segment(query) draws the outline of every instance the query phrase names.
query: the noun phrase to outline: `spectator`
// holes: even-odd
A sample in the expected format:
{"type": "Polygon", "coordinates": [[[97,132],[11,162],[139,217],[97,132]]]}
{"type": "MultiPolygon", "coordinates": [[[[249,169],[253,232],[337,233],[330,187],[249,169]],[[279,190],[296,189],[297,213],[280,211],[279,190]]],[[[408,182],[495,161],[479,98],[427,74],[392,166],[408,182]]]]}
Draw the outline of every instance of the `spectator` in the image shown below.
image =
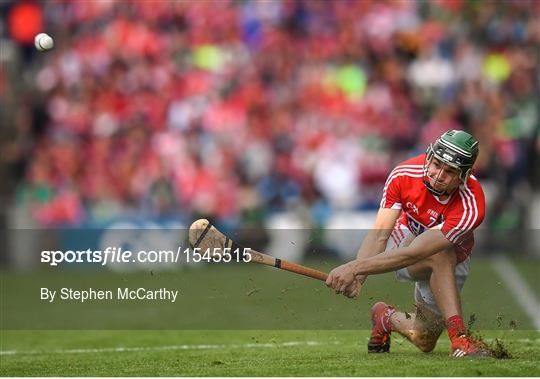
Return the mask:
{"type": "MultiPolygon", "coordinates": [[[[253,2],[220,1],[211,3],[185,2],[73,2],[61,0],[42,4],[44,20],[57,39],[57,49],[35,58],[43,61],[35,73],[37,87],[46,100],[47,118],[40,118],[44,136],[22,136],[30,154],[18,155],[28,168],[20,186],[18,201],[31,207],[37,220],[46,225],[74,224],[88,220],[104,220],[126,212],[150,214],[207,214],[241,223],[259,215],[306,205],[318,224],[333,210],[371,207],[373,186],[380,190],[389,167],[448,128],[468,129],[478,136],[483,148],[478,163],[480,176],[499,172],[497,179],[503,184],[500,198],[512,199],[514,187],[531,173],[529,154],[539,126],[537,68],[540,34],[535,26],[535,1],[483,2],[440,1],[420,2],[337,1],[253,2]]],[[[21,134],[25,129],[20,118],[13,122],[21,134]]]]}

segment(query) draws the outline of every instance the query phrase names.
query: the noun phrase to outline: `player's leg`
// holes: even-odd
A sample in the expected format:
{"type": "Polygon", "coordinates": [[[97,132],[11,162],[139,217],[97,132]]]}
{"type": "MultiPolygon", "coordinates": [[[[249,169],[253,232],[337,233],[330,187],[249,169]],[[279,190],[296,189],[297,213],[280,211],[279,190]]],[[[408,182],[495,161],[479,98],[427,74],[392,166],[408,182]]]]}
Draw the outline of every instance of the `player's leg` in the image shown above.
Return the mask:
{"type": "Polygon", "coordinates": [[[461,306],[460,292],[468,275],[470,262],[468,259],[458,264],[448,264],[449,259],[447,255],[437,255],[436,253],[432,262],[432,272],[429,282],[422,281],[416,283],[416,287],[420,295],[420,299],[426,303],[428,307],[436,313],[441,314],[445,322],[449,338],[451,342],[451,349],[450,354],[455,357],[474,356],[480,357],[489,355],[487,348],[482,342],[474,340],[468,334],[463,321],[461,306]],[[450,282],[444,282],[449,278],[448,267],[450,265],[455,267],[451,276],[455,279],[450,282]]]}
{"type": "MultiPolygon", "coordinates": [[[[400,311],[394,307],[381,302],[376,303],[371,310],[372,324],[372,330],[368,346],[368,352],[374,353],[389,352],[390,346],[390,336],[392,331],[396,331],[408,339],[421,350],[426,352],[431,351],[434,347],[438,338],[443,330],[441,317],[429,309],[424,303],[418,293],[418,288],[415,292],[416,306],[416,310],[410,313],[400,311]]],[[[416,276],[414,280],[406,269],[400,270],[396,273],[398,280],[413,282],[417,280],[429,280],[431,273],[431,266],[426,262],[422,262],[417,265],[414,271],[416,276]]],[[[395,238],[390,239],[385,250],[390,251],[398,247],[403,247],[409,245],[415,237],[408,229],[404,228],[395,235],[403,237],[399,240],[395,238]]]]}
{"type": "Polygon", "coordinates": [[[410,313],[400,311],[383,303],[376,303],[372,309],[372,319],[373,327],[368,350],[372,352],[384,352],[389,351],[390,339],[390,334],[393,330],[405,337],[422,351],[428,352],[433,350],[444,328],[444,320],[459,312],[461,315],[461,309],[455,275],[456,257],[453,250],[441,252],[425,259],[405,269],[398,270],[397,275],[399,280],[416,282],[415,291],[416,310],[410,313]],[[447,297],[454,299],[447,300],[440,297],[447,297]],[[444,317],[448,313],[452,315],[444,317]],[[440,309],[445,309],[442,313],[440,309]],[[430,286],[433,290],[429,291],[430,286]]]}
{"type": "MultiPolygon", "coordinates": [[[[434,326],[423,323],[416,324],[416,328],[407,333],[406,337],[423,351],[429,348],[433,349],[442,331],[441,326],[446,325],[451,342],[457,335],[465,333],[465,329],[461,311],[460,291],[468,274],[468,261],[463,264],[456,270],[457,257],[454,249],[450,248],[435,254],[402,270],[401,275],[406,275],[415,282],[415,300],[417,304],[421,304],[421,310],[433,320],[434,326]],[[461,274],[458,288],[456,274],[461,274]],[[433,327],[437,334],[430,332],[433,327]]],[[[397,332],[403,333],[403,328],[397,332]]]]}
{"type": "Polygon", "coordinates": [[[400,311],[394,307],[381,302],[375,304],[372,308],[372,319],[373,327],[368,347],[368,351],[373,353],[388,352],[390,347],[390,335],[392,331],[397,332],[406,338],[416,346],[423,352],[428,352],[433,350],[440,335],[444,328],[444,322],[440,315],[432,311],[421,299],[417,293],[419,289],[415,289],[415,298],[418,299],[415,305],[416,308],[414,312],[410,312],[400,311]]]}
{"type": "MultiPolygon", "coordinates": [[[[427,352],[433,349],[443,329],[444,322],[437,307],[438,303],[427,305],[421,295],[417,284],[415,289],[416,311],[411,313],[401,312],[394,308],[383,303],[376,303],[372,309],[372,320],[373,326],[368,348],[369,352],[389,352],[391,331],[396,331],[406,337],[421,350],[427,352]]],[[[405,269],[399,270],[397,274],[398,279],[403,281],[426,282],[433,286],[438,298],[447,296],[453,299],[447,302],[441,299],[441,307],[445,310],[443,314],[457,312],[461,313],[461,307],[455,277],[456,256],[453,249],[431,256],[405,269]]],[[[411,235],[406,235],[399,245],[406,246],[415,238],[411,235]]],[[[396,248],[389,243],[387,251],[396,248]]],[[[431,295],[428,300],[434,301],[431,295]]]]}
{"type": "Polygon", "coordinates": [[[435,348],[437,341],[444,328],[444,321],[440,316],[429,309],[422,301],[415,303],[416,311],[412,313],[396,311],[392,314],[389,319],[392,329],[405,337],[423,352],[430,352],[435,348]]]}
{"type": "MultiPolygon", "coordinates": [[[[471,339],[467,334],[462,315],[460,293],[469,272],[469,259],[456,265],[457,259],[454,249],[450,249],[432,256],[407,268],[406,271],[411,278],[416,281],[415,288],[415,299],[417,304],[422,303],[433,314],[440,317],[441,323],[446,326],[452,346],[451,355],[456,357],[471,356],[484,356],[489,355],[484,345],[471,339]]],[[[426,342],[422,337],[422,332],[415,331],[420,337],[416,342],[417,346],[426,342]]],[[[433,336],[430,332],[426,331],[428,336],[433,336]]]]}
{"type": "MultiPolygon", "coordinates": [[[[411,279],[416,282],[429,282],[429,286],[437,307],[437,310],[442,316],[446,320],[456,315],[461,316],[461,302],[460,295],[456,279],[456,268],[457,258],[454,249],[452,248],[435,254],[417,263],[406,268],[408,274],[411,279]]],[[[434,300],[433,299],[422,299],[424,302],[428,300],[434,300]]]]}

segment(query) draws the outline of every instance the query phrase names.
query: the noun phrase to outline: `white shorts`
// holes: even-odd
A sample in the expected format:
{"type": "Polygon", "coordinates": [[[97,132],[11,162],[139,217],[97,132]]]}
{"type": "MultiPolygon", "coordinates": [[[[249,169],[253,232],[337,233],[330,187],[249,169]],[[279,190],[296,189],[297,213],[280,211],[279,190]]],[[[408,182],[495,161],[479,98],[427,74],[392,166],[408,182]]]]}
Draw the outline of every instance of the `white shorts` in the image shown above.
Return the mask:
{"type": "MultiPolygon", "coordinates": [[[[415,282],[415,287],[414,298],[416,303],[422,303],[437,315],[441,315],[428,281],[417,281],[413,279],[406,268],[403,268],[395,271],[396,277],[399,281],[406,282],[415,282]]],[[[402,225],[399,225],[400,229],[392,231],[392,235],[388,240],[385,251],[389,252],[399,247],[404,247],[413,234],[409,229],[402,225]]],[[[469,274],[470,262],[470,258],[467,258],[466,260],[456,265],[455,272],[457,286],[460,293],[469,274]]]]}

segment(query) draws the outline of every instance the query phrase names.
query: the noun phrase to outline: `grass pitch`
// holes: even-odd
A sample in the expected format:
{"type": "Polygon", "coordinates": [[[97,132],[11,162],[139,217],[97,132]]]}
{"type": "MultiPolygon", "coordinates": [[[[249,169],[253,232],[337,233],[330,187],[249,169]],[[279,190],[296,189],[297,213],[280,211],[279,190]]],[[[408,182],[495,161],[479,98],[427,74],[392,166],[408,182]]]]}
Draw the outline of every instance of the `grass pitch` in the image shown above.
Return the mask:
{"type": "MultiPolygon", "coordinates": [[[[61,273],[52,277],[46,273],[2,273],[0,352],[0,375],[5,376],[539,376],[540,335],[488,261],[479,259],[473,263],[471,275],[463,290],[464,318],[477,320],[473,328],[489,342],[499,337],[511,355],[511,359],[452,359],[447,356],[451,345],[443,333],[434,352],[424,354],[395,333],[390,354],[368,355],[366,346],[369,333],[369,308],[374,301],[383,300],[407,310],[412,308],[412,284],[396,283],[392,273],[371,277],[356,302],[334,294],[321,282],[257,265],[212,266],[207,268],[159,273],[145,272],[110,276],[106,274],[82,271],[61,273]],[[111,303],[89,302],[81,306],[71,303],[44,304],[24,301],[30,296],[37,297],[39,285],[78,286],[87,285],[113,287],[118,281],[135,285],[154,286],[175,286],[181,290],[178,303],[111,303]]],[[[529,272],[538,272],[538,262],[525,262],[517,268],[529,272]]],[[[337,262],[309,262],[327,272],[337,262]]],[[[537,286],[532,285],[533,291],[538,295],[537,286]]]]}
{"type": "Polygon", "coordinates": [[[443,335],[435,351],[426,354],[421,352],[400,337],[394,337],[390,354],[368,354],[366,350],[368,331],[61,331],[36,332],[20,331],[11,331],[2,333],[1,375],[6,376],[536,376],[540,375],[538,360],[540,353],[540,335],[536,332],[515,331],[483,333],[486,338],[502,338],[514,358],[502,360],[491,358],[465,359],[452,359],[448,357],[449,342],[443,335]]]}

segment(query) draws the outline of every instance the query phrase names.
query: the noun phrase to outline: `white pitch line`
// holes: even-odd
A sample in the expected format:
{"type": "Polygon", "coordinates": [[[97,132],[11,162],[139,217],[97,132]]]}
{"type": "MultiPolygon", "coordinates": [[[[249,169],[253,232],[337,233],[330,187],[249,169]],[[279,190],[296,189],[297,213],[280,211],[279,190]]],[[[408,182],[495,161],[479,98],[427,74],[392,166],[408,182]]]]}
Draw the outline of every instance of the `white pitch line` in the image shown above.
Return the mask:
{"type": "Polygon", "coordinates": [[[336,341],[329,343],[324,343],[316,341],[290,341],[281,343],[259,343],[237,344],[226,344],[222,345],[214,344],[204,344],[200,345],[190,344],[165,346],[143,347],[125,347],[103,348],[73,349],[38,350],[19,351],[15,350],[8,350],[0,351],[0,355],[16,355],[20,354],[25,355],[62,354],[75,354],[96,353],[119,352],[157,351],[178,350],[192,350],[215,349],[246,348],[274,348],[278,347],[307,346],[336,345],[340,343],[336,341]]]}
{"type": "Polygon", "coordinates": [[[522,278],[514,266],[507,257],[500,255],[491,262],[495,270],[505,283],[515,297],[517,301],[531,319],[534,326],[537,330],[540,330],[540,307],[533,292],[522,278]]]}
{"type": "MultiPolygon", "coordinates": [[[[32,355],[55,354],[70,354],[93,353],[122,352],[155,351],[180,350],[226,349],[229,348],[272,348],[280,347],[303,346],[301,345],[309,346],[342,345],[337,341],[328,342],[310,341],[291,341],[278,344],[276,343],[265,343],[259,344],[255,343],[222,345],[178,345],[164,346],[142,347],[127,347],[105,348],[73,349],[39,350],[22,351],[12,350],[8,350],[0,351],[0,356],[13,355],[32,355]]],[[[522,338],[511,341],[523,343],[540,343],[540,338],[522,338]]],[[[485,341],[490,342],[495,339],[490,338],[485,341]]],[[[400,340],[401,344],[405,340],[400,340]]]]}

